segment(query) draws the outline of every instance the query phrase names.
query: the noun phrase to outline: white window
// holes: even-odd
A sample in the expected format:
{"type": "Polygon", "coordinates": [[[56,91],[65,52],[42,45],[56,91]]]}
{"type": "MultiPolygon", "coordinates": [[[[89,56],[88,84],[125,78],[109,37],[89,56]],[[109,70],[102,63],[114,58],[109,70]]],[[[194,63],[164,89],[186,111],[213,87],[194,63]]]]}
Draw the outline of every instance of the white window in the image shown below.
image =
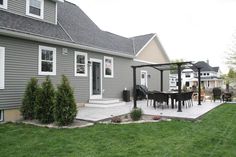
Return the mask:
{"type": "Polygon", "coordinates": [[[56,48],[49,47],[43,46],[39,46],[39,55],[38,62],[39,60],[38,65],[38,74],[41,75],[56,75],[56,48]]]}
{"type": "Polygon", "coordinates": [[[5,87],[5,48],[4,47],[0,47],[0,89],[4,89],[5,87]]]}
{"type": "Polygon", "coordinates": [[[0,8],[7,9],[7,2],[8,4],[7,0],[0,0],[0,8]]]}
{"type": "Polygon", "coordinates": [[[0,122],[4,121],[3,120],[3,110],[0,110],[0,122]]]}
{"type": "Polygon", "coordinates": [[[113,78],[114,74],[114,67],[113,58],[111,57],[104,56],[104,77],[111,78],[113,78]]]}
{"type": "Polygon", "coordinates": [[[190,73],[186,73],[185,76],[186,78],[190,78],[190,73]]]}
{"type": "Polygon", "coordinates": [[[79,52],[75,52],[74,63],[74,68],[75,76],[87,76],[87,65],[88,61],[87,57],[87,53],[79,52]]]}
{"type": "Polygon", "coordinates": [[[43,19],[44,9],[44,0],[26,0],[26,15],[27,15],[38,18],[43,19]]]}

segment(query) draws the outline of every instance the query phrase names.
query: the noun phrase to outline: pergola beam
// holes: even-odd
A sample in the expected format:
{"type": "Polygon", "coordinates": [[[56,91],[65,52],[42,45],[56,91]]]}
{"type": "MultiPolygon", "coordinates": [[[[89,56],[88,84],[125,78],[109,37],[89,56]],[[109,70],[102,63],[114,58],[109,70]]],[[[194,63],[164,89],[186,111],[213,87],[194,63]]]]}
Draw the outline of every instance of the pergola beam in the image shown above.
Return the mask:
{"type": "Polygon", "coordinates": [[[201,72],[201,68],[197,68],[198,70],[198,105],[201,105],[201,74],[200,76],[201,72]]]}
{"type": "MultiPolygon", "coordinates": [[[[181,75],[181,65],[183,64],[178,64],[178,93],[180,97],[181,91],[182,82],[181,75]]],[[[182,106],[181,101],[179,98],[178,104],[178,108],[177,112],[182,112],[181,104],[182,106]]]]}
{"type": "Polygon", "coordinates": [[[136,67],[132,67],[133,69],[133,94],[134,104],[133,108],[137,108],[137,100],[136,87],[136,67]]]}
{"type": "Polygon", "coordinates": [[[160,83],[161,89],[160,89],[162,93],[163,91],[163,70],[160,70],[160,83]]]}

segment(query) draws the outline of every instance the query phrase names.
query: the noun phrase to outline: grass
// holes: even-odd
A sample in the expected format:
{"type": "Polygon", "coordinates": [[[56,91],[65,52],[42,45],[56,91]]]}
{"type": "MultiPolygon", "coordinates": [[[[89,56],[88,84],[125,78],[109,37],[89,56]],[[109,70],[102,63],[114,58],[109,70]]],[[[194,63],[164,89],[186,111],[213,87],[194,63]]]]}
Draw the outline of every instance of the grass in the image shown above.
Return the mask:
{"type": "Polygon", "coordinates": [[[3,157],[43,157],[45,156],[52,157],[116,157],[169,157],[173,156],[180,157],[232,157],[236,156],[236,105],[230,104],[226,104],[210,112],[199,121],[193,122],[172,120],[174,121],[168,122],[122,125],[103,125],[99,124],[92,127],[77,129],[55,129],[41,128],[30,125],[8,123],[6,124],[0,125],[0,156],[3,157]]]}

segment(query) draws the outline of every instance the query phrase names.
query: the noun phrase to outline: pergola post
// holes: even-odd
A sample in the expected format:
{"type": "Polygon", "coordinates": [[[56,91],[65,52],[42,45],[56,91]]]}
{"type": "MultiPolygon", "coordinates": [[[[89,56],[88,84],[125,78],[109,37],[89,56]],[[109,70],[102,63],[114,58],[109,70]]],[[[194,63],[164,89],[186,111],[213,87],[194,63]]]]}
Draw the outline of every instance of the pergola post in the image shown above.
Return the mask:
{"type": "Polygon", "coordinates": [[[137,108],[137,101],[136,88],[136,67],[132,66],[133,70],[133,108],[137,108]]]}
{"type": "MultiPolygon", "coordinates": [[[[181,64],[177,64],[178,68],[178,92],[179,96],[181,93],[182,79],[181,81],[181,64]]],[[[178,108],[177,112],[182,112],[181,105],[182,105],[180,99],[178,102],[178,108]]]]}
{"type": "Polygon", "coordinates": [[[161,92],[163,92],[163,70],[160,70],[160,82],[161,88],[161,92]]]}
{"type": "Polygon", "coordinates": [[[197,68],[198,70],[198,105],[201,105],[201,74],[200,76],[201,72],[201,68],[197,68]]]}

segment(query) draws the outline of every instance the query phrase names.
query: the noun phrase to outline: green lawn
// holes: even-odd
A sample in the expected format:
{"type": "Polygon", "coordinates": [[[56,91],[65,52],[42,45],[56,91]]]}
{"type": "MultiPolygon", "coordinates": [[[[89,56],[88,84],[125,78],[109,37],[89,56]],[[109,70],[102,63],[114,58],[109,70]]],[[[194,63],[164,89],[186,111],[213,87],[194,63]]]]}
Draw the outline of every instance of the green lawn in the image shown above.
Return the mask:
{"type": "Polygon", "coordinates": [[[84,157],[140,157],[159,157],[164,156],[169,157],[173,156],[186,157],[205,157],[236,157],[236,105],[225,104],[209,113],[200,120],[196,122],[182,121],[177,121],[154,123],[123,125],[96,125],[91,127],[79,129],[51,129],[35,127],[30,125],[16,124],[6,124],[0,125],[0,157],[34,157],[36,156],[41,157],[47,156],[50,157],[75,157],[79,156],[84,157]]]}

